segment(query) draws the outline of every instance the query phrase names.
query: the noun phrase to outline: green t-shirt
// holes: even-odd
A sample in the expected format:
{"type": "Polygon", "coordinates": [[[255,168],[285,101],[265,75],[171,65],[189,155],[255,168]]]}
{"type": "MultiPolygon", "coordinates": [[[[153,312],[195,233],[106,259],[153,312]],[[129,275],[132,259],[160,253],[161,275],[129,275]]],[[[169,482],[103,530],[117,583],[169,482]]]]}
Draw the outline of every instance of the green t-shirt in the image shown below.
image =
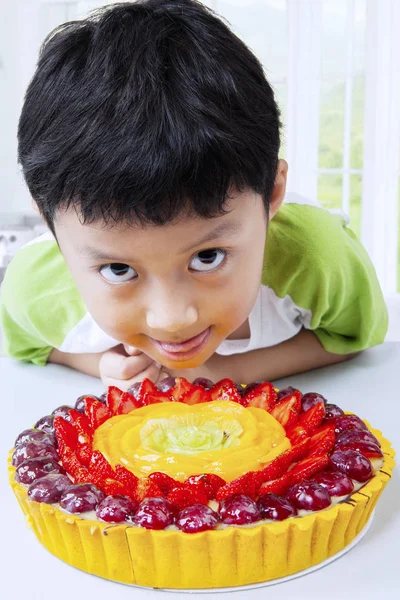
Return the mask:
{"type": "MultiPolygon", "coordinates": [[[[304,327],[313,331],[327,351],[339,354],[353,353],[383,342],[387,331],[388,321],[387,311],[374,268],[366,252],[341,215],[331,213],[297,195],[288,195],[283,205],[270,223],[266,240],[263,273],[258,296],[249,318],[251,337],[247,340],[225,340],[216,352],[226,355],[275,345],[295,335],[304,327]]],[[[101,352],[120,343],[101,330],[88,312],[54,238],[48,233],[19,250],[9,266],[3,283],[0,310],[5,352],[11,357],[41,365],[45,365],[52,348],[74,353],[101,352]]]]}

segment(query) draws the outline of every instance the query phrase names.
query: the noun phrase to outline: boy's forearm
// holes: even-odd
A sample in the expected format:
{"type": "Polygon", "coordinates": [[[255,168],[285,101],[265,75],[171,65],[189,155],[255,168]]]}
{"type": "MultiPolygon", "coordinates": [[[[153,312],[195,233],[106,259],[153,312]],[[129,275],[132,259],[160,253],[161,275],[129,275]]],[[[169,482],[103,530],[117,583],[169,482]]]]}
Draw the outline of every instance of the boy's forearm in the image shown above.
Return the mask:
{"type": "Polygon", "coordinates": [[[208,371],[196,376],[204,376],[216,381],[224,377],[228,377],[238,382],[245,383],[264,380],[274,380],[320,367],[345,361],[357,354],[340,355],[327,352],[322,346],[315,334],[308,330],[302,329],[296,336],[278,345],[251,351],[247,353],[225,356],[215,354],[201,369],[208,371]]]}
{"type": "Polygon", "coordinates": [[[65,353],[55,349],[53,349],[49,357],[48,362],[64,365],[92,376],[96,377],[100,377],[99,364],[100,359],[103,353],[91,353],[81,354],[65,353]]]}

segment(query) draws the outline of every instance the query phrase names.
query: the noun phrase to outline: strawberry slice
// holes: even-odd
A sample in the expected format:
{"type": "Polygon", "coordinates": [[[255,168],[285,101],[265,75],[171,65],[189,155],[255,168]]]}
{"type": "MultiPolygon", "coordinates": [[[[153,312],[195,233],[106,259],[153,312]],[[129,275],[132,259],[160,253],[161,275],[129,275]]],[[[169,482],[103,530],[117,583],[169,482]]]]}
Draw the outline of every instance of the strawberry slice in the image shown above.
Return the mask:
{"type": "Polygon", "coordinates": [[[237,389],[236,386],[232,380],[228,378],[224,378],[216,383],[211,387],[209,391],[210,397],[212,401],[223,400],[228,400],[240,403],[242,402],[242,398],[237,389]]]}
{"type": "Polygon", "coordinates": [[[300,460],[305,457],[308,453],[310,442],[310,438],[306,437],[296,444],[293,445],[291,450],[292,458],[293,462],[296,462],[300,460]]]}
{"type": "Polygon", "coordinates": [[[57,416],[54,419],[54,429],[59,449],[61,453],[65,447],[75,450],[77,446],[78,440],[78,434],[73,424],[67,421],[63,417],[57,416]]]}
{"type": "Polygon", "coordinates": [[[181,397],[179,401],[184,403],[188,405],[193,405],[197,404],[212,401],[208,390],[201,386],[192,386],[192,390],[187,390],[181,397]]]}
{"type": "Polygon", "coordinates": [[[143,498],[152,497],[164,497],[163,493],[157,485],[148,478],[146,477],[144,478],[140,478],[137,483],[135,494],[135,498],[139,503],[145,499],[143,498]]]}
{"type": "Polygon", "coordinates": [[[136,499],[136,490],[139,482],[139,478],[130,471],[123,466],[118,463],[115,468],[115,479],[123,484],[125,489],[125,494],[136,499]]]}
{"type": "Polygon", "coordinates": [[[308,457],[319,456],[325,454],[329,454],[333,448],[335,444],[335,428],[334,424],[329,424],[319,429],[319,430],[314,433],[310,439],[309,449],[308,453],[308,457]]]}
{"type": "Polygon", "coordinates": [[[119,405],[124,392],[115,386],[109,386],[107,392],[107,398],[106,403],[108,408],[112,414],[112,415],[116,415],[118,410],[119,405]]]}
{"type": "Polygon", "coordinates": [[[208,499],[215,499],[218,491],[222,486],[226,485],[225,480],[215,474],[207,474],[196,475],[192,475],[185,481],[185,485],[187,484],[192,485],[201,483],[203,491],[207,495],[208,499]]]}
{"type": "Polygon", "coordinates": [[[128,392],[124,392],[120,398],[119,403],[116,409],[115,415],[127,414],[133,410],[137,408],[137,402],[134,396],[128,392]]]}
{"type": "Polygon", "coordinates": [[[297,423],[301,425],[306,429],[309,434],[313,433],[319,426],[322,422],[325,416],[325,405],[321,402],[317,402],[316,404],[303,413],[301,415],[297,423]]]}
{"type": "Polygon", "coordinates": [[[277,398],[277,394],[275,390],[273,385],[269,382],[262,382],[244,396],[241,400],[242,405],[246,407],[250,407],[261,408],[269,412],[274,406],[277,398]]]}
{"type": "Polygon", "coordinates": [[[294,462],[291,449],[286,451],[282,454],[277,457],[269,463],[266,467],[259,471],[255,475],[257,486],[260,486],[262,483],[276,479],[280,477],[287,472],[290,465],[294,462]]]}
{"type": "Polygon", "coordinates": [[[74,409],[70,409],[69,413],[71,418],[71,423],[74,427],[77,432],[78,436],[78,443],[85,444],[91,444],[93,437],[93,429],[87,416],[74,409]]]}
{"type": "Polygon", "coordinates": [[[298,483],[304,480],[309,478],[316,473],[324,469],[329,463],[329,459],[327,455],[321,456],[306,458],[298,462],[288,473],[293,484],[298,483]]]}
{"type": "Polygon", "coordinates": [[[103,480],[98,485],[101,489],[106,495],[128,495],[129,490],[126,489],[125,485],[116,479],[107,478],[103,480]]]}
{"type": "Polygon", "coordinates": [[[76,454],[78,459],[84,466],[88,467],[90,463],[92,455],[93,449],[92,450],[92,445],[87,443],[82,443],[84,444],[78,444],[76,451],[76,454]]]}
{"type": "Polygon", "coordinates": [[[272,416],[287,430],[298,421],[301,410],[301,392],[295,391],[291,395],[276,403],[273,408],[269,411],[272,416]]]}
{"type": "Polygon", "coordinates": [[[201,504],[208,505],[208,498],[206,494],[199,489],[197,489],[193,486],[187,485],[189,486],[183,485],[185,486],[172,488],[167,496],[167,500],[171,502],[174,506],[180,510],[189,506],[196,504],[201,504]]]}
{"type": "Polygon", "coordinates": [[[146,406],[152,404],[156,404],[164,402],[170,402],[171,400],[171,396],[166,392],[162,392],[158,390],[157,389],[155,393],[151,392],[146,393],[144,402],[146,406]]]}
{"type": "Polygon", "coordinates": [[[111,466],[100,451],[94,450],[91,457],[90,463],[88,468],[93,479],[96,483],[104,480],[108,478],[111,479],[115,479],[115,472],[111,466]]]}
{"type": "Polygon", "coordinates": [[[262,484],[258,491],[258,496],[262,496],[267,494],[271,494],[282,495],[287,491],[292,484],[292,480],[289,473],[285,473],[285,474],[278,478],[271,481],[266,482],[262,484]]]}
{"type": "Polygon", "coordinates": [[[251,472],[246,473],[238,478],[230,482],[219,488],[216,495],[216,499],[220,501],[225,498],[231,496],[235,494],[244,494],[255,500],[256,495],[256,472],[251,472]]]}
{"type": "Polygon", "coordinates": [[[159,391],[157,387],[153,383],[150,379],[144,378],[140,386],[136,400],[136,407],[146,406],[146,397],[149,393],[153,394],[157,394],[159,391]]]}
{"type": "Polygon", "coordinates": [[[67,447],[63,453],[61,457],[61,461],[63,466],[68,473],[73,477],[74,483],[92,482],[90,473],[88,469],[80,463],[74,451],[67,447]]]}
{"type": "Polygon", "coordinates": [[[159,487],[163,494],[167,495],[171,489],[182,486],[182,484],[171,477],[165,473],[159,472],[153,472],[147,477],[159,487]]]}
{"type": "Polygon", "coordinates": [[[92,427],[94,431],[102,424],[107,420],[113,416],[111,412],[106,405],[99,401],[93,398],[87,397],[86,402],[85,410],[85,414],[88,418],[92,427]]]}
{"type": "Polygon", "coordinates": [[[169,391],[169,393],[172,397],[172,401],[181,401],[182,396],[197,386],[193,386],[187,379],[182,377],[177,377],[174,385],[169,391]]]}
{"type": "Polygon", "coordinates": [[[292,445],[296,445],[305,439],[309,437],[307,429],[301,424],[295,424],[290,427],[286,429],[286,437],[291,441],[292,445]]]}

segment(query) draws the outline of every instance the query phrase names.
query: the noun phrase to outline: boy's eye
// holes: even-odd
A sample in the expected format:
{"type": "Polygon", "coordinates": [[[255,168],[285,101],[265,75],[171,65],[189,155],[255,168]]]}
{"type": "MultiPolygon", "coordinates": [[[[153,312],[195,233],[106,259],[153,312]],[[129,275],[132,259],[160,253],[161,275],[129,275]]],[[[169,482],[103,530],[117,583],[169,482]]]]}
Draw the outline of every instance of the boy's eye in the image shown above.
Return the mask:
{"type": "Polygon", "coordinates": [[[111,283],[121,283],[129,281],[137,277],[137,272],[131,267],[125,264],[121,263],[112,263],[103,266],[100,268],[100,272],[103,278],[107,281],[111,283]]]}
{"type": "Polygon", "coordinates": [[[226,256],[226,252],[220,249],[208,249],[210,250],[205,250],[198,253],[191,259],[189,265],[192,270],[205,272],[214,270],[223,262],[226,256]]]}

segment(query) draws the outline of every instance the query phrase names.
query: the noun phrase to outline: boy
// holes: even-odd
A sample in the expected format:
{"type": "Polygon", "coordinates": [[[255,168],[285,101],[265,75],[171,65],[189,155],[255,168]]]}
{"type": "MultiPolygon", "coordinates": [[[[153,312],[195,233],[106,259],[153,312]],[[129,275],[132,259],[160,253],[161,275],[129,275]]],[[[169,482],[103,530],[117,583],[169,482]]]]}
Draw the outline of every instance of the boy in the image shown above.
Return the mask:
{"type": "Polygon", "coordinates": [[[19,124],[19,159],[32,197],[51,232],[20,250],[7,271],[2,294],[2,323],[8,355],[43,366],[47,361],[67,365],[125,389],[147,376],[155,382],[166,376],[206,377],[214,381],[227,376],[244,383],[273,379],[348,359],[366,348],[383,342],[387,328],[387,313],[376,275],[366,253],[341,218],[296,195],[288,195],[284,204],[287,164],[278,158],[280,139],[280,113],[260,64],[247,47],[212,12],[193,0],[147,0],[106,7],[85,20],[62,25],[46,39],[35,74],[27,92],[19,124]]]}

